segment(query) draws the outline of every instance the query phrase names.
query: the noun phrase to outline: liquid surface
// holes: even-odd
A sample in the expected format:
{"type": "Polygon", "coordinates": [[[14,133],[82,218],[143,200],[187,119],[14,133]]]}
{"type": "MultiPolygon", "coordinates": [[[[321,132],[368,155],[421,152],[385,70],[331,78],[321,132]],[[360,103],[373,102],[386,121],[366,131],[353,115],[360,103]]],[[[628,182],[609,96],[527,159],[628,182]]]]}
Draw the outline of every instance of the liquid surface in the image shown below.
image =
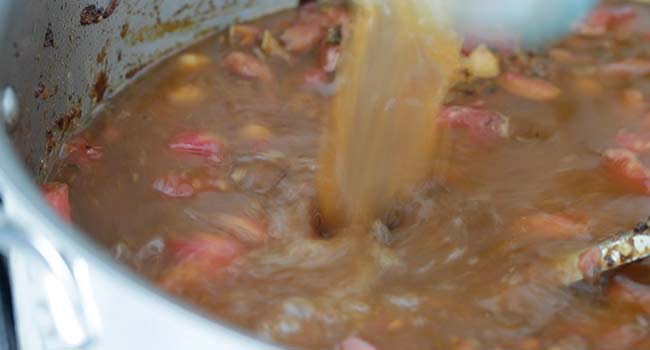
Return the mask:
{"type": "MultiPolygon", "coordinates": [[[[595,286],[583,283],[567,288],[547,283],[545,274],[531,273],[530,266],[631,226],[650,213],[649,122],[647,97],[650,92],[650,12],[645,6],[609,4],[578,33],[545,52],[495,51],[501,70],[500,76],[457,83],[447,96],[436,127],[446,129],[451,147],[446,176],[431,176],[403,193],[383,220],[374,222],[367,235],[338,235],[326,240],[314,225],[317,208],[316,184],[322,135],[328,126],[339,74],[332,59],[350,19],[345,8],[313,5],[264,19],[210,39],[157,66],[108,105],[91,126],[67,144],[59,167],[51,180],[69,185],[72,220],[124,263],[165,290],[234,325],[244,328],[262,338],[300,349],[357,349],[412,350],[437,349],[600,349],[637,350],[650,348],[650,265],[645,261],[605,276],[595,286]]],[[[64,205],[48,185],[45,191],[58,210],[64,205]]],[[[474,66],[472,74],[486,73],[474,66]]]]}

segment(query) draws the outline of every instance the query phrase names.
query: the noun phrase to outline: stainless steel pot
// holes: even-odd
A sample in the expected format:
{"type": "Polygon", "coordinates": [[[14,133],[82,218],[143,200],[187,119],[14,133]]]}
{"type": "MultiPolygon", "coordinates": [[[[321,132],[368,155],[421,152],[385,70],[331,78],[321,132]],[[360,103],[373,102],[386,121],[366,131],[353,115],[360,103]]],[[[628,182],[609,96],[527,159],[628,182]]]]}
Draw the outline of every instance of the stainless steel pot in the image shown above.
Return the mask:
{"type": "Polygon", "coordinates": [[[8,256],[18,340],[21,349],[199,349],[258,350],[272,348],[238,331],[222,326],[179,302],[164,295],[110,259],[108,255],[76,229],[60,221],[43,201],[34,183],[47,175],[49,161],[57,154],[59,144],[70,132],[88,122],[103,100],[115,94],[150,65],[194,41],[235,21],[246,20],[296,5],[296,0],[112,0],[0,0],[0,119],[5,122],[0,124],[0,245],[8,256]]]}

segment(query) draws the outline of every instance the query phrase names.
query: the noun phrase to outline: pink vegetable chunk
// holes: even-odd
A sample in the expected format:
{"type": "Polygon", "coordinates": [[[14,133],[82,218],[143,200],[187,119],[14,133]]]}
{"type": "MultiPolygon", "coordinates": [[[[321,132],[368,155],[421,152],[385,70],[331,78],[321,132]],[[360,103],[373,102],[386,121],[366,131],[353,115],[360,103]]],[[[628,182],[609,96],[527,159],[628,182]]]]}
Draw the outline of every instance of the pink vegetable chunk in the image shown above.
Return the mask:
{"type": "Polygon", "coordinates": [[[650,170],[643,165],[635,153],[626,149],[614,148],[606,151],[603,156],[603,164],[605,168],[616,182],[623,186],[630,191],[646,195],[650,195],[650,170]]]}
{"type": "Polygon", "coordinates": [[[477,108],[462,106],[448,106],[443,108],[439,116],[439,122],[450,127],[466,129],[471,134],[477,137],[484,138],[507,138],[510,132],[509,127],[509,119],[498,113],[477,108]]]}
{"type": "Polygon", "coordinates": [[[226,269],[238,258],[245,254],[248,250],[243,245],[231,238],[205,233],[197,233],[190,236],[177,239],[169,239],[165,242],[172,258],[172,263],[160,282],[163,288],[173,293],[180,294],[185,290],[191,290],[195,288],[200,288],[201,284],[207,281],[218,281],[226,275],[226,269]]]}
{"type": "Polygon", "coordinates": [[[231,53],[224,58],[222,65],[232,73],[245,78],[256,80],[265,81],[267,82],[273,79],[272,73],[269,67],[252,55],[237,51],[231,53]]]}
{"type": "Polygon", "coordinates": [[[630,132],[622,130],[616,136],[615,140],[618,145],[636,153],[644,153],[650,151],[650,135],[630,132]]]}
{"type": "Polygon", "coordinates": [[[47,201],[50,205],[61,218],[68,222],[71,222],[71,210],[69,200],[69,188],[67,184],[55,182],[50,182],[52,183],[47,183],[41,186],[42,193],[47,201]]]}
{"type": "Polygon", "coordinates": [[[560,96],[561,90],[553,84],[543,79],[528,77],[514,73],[504,73],[499,78],[499,83],[502,88],[514,95],[531,100],[544,101],[555,99],[560,96]]]}
{"type": "Polygon", "coordinates": [[[280,40],[284,43],[286,50],[296,53],[304,53],[309,51],[314,48],[323,37],[324,33],[320,25],[316,23],[298,23],[287,28],[280,37],[280,40]]]}
{"type": "Polygon", "coordinates": [[[169,148],[174,151],[202,157],[215,162],[222,162],[227,158],[227,154],[224,143],[216,136],[210,133],[196,132],[185,132],[173,137],[169,144],[169,148]]]}
{"type": "Polygon", "coordinates": [[[361,338],[354,336],[349,336],[344,340],[340,343],[339,350],[376,350],[378,349],[361,338]]]}

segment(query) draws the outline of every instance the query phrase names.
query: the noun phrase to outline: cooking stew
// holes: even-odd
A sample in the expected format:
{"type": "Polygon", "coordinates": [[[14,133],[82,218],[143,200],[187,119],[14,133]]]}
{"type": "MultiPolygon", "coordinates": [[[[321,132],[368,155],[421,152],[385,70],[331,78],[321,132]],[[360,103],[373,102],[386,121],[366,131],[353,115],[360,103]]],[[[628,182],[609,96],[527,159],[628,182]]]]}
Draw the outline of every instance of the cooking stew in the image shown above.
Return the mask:
{"type": "Polygon", "coordinates": [[[114,257],[166,291],[219,318],[267,340],[297,348],[355,350],[494,349],[515,350],[650,349],[650,263],[644,261],[604,275],[597,280],[565,286],[556,284],[544,262],[632,226],[650,214],[650,65],[650,8],[640,4],[602,3],[570,37],[543,51],[464,45],[464,77],[449,91],[436,121],[450,148],[444,167],[398,196],[389,210],[368,227],[366,235],[346,235],[346,227],[333,234],[322,226],[316,186],[322,135],[327,129],[332,100],[344,77],[337,75],[353,15],[344,4],[307,3],[294,10],[233,27],[159,64],[101,109],[92,123],[62,147],[61,158],[42,191],[61,216],[74,223],[111,251],[114,257]]]}

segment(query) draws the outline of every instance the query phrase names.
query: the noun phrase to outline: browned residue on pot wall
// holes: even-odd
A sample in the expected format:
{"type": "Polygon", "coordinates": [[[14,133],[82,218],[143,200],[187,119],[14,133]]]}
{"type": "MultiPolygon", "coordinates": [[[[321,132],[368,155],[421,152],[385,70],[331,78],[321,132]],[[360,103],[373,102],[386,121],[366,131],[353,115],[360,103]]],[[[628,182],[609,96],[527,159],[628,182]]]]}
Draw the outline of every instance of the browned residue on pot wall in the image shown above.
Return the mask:
{"type": "Polygon", "coordinates": [[[105,72],[102,71],[97,74],[93,88],[90,94],[91,99],[95,102],[98,103],[102,101],[105,94],[107,88],[108,78],[105,72]]]}
{"type": "Polygon", "coordinates": [[[89,25],[98,23],[112,15],[119,4],[119,0],[111,0],[108,6],[104,9],[103,7],[99,7],[95,5],[91,5],[87,6],[82,10],[80,18],[80,25],[89,25]]]}

